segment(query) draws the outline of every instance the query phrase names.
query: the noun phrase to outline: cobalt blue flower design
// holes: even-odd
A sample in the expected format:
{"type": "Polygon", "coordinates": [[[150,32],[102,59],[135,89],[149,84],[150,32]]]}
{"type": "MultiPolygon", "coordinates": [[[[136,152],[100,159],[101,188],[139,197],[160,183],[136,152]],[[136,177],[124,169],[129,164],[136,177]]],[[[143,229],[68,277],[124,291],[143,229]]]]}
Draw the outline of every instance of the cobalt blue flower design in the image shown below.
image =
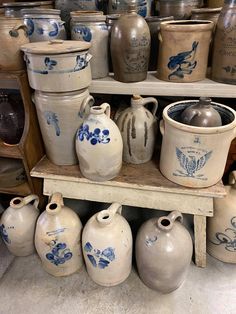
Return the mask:
{"type": "Polygon", "coordinates": [[[87,67],[88,63],[87,59],[86,61],[87,54],[83,55],[78,55],[76,58],[76,64],[74,70],[74,72],[81,70],[87,67]]]}
{"type": "Polygon", "coordinates": [[[109,266],[110,263],[115,260],[114,248],[109,247],[102,251],[98,249],[94,249],[90,242],[87,242],[84,247],[84,249],[87,254],[87,256],[89,260],[94,267],[99,267],[97,268],[103,269],[109,266]]]}
{"type": "Polygon", "coordinates": [[[69,247],[68,249],[66,243],[57,243],[56,241],[52,241],[51,246],[51,252],[46,254],[46,258],[52,263],[57,266],[63,264],[67,261],[71,259],[73,255],[70,251],[69,247]]]}
{"type": "Polygon", "coordinates": [[[34,32],[34,23],[32,19],[28,19],[26,20],[27,32],[28,36],[32,36],[32,35],[34,32]]]}
{"type": "Polygon", "coordinates": [[[37,29],[37,33],[40,35],[43,35],[44,33],[44,29],[42,27],[38,27],[37,29]]]}
{"type": "Polygon", "coordinates": [[[56,136],[60,136],[60,132],[59,121],[57,117],[56,113],[49,111],[45,111],[45,113],[44,114],[48,125],[50,125],[54,126],[56,134],[56,136]]]}
{"type": "Polygon", "coordinates": [[[233,216],[230,222],[233,228],[229,228],[225,229],[225,233],[219,232],[218,231],[215,235],[217,242],[215,242],[211,241],[212,244],[219,245],[223,245],[227,251],[234,252],[236,252],[236,216],[233,216]]]}
{"type": "Polygon", "coordinates": [[[45,65],[46,66],[48,70],[53,70],[53,68],[57,65],[57,61],[53,60],[48,57],[46,57],[44,61],[45,65]]]}
{"type": "Polygon", "coordinates": [[[57,23],[55,22],[51,22],[50,24],[52,25],[53,29],[53,30],[49,32],[49,36],[52,37],[53,37],[57,36],[59,32],[59,28],[57,23]]]}
{"type": "Polygon", "coordinates": [[[10,240],[7,232],[5,228],[5,226],[6,225],[2,224],[0,226],[0,234],[2,238],[5,243],[10,244],[11,242],[11,240],[10,240]]]}
{"type": "Polygon", "coordinates": [[[89,131],[89,126],[86,124],[82,124],[77,134],[77,139],[78,137],[80,141],[83,141],[85,139],[91,143],[92,145],[96,145],[97,143],[101,143],[106,144],[110,142],[109,134],[109,130],[107,129],[102,130],[102,132],[100,128],[93,129],[95,130],[92,132],[89,131]]]}
{"type": "Polygon", "coordinates": [[[90,28],[87,27],[87,26],[80,24],[82,25],[77,26],[73,28],[74,33],[79,34],[79,39],[83,40],[87,42],[90,42],[92,39],[92,34],[90,28]]]}

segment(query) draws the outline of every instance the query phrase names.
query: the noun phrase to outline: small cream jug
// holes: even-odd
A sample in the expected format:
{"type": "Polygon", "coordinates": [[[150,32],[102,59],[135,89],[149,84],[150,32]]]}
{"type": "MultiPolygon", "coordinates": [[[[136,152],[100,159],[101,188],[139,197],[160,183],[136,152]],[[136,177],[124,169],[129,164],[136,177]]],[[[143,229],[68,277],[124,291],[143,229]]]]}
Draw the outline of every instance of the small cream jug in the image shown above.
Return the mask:
{"type": "Polygon", "coordinates": [[[34,236],[36,221],[39,214],[38,206],[39,200],[38,196],[34,195],[30,195],[23,198],[19,197],[14,198],[10,201],[10,205],[4,212],[1,218],[0,225],[0,233],[4,242],[11,253],[16,256],[26,256],[30,255],[35,251],[34,242],[34,236]],[[30,203],[33,202],[33,204],[30,203]]]}
{"type": "Polygon", "coordinates": [[[71,209],[65,206],[63,200],[61,193],[54,193],[49,204],[46,206],[46,210],[41,214],[37,222],[35,234],[35,246],[41,260],[43,268],[50,274],[54,276],[67,276],[79,270],[82,265],[81,238],[82,225],[80,220],[76,213],[71,209]]]}
{"type": "Polygon", "coordinates": [[[229,263],[236,263],[236,171],[230,172],[229,181],[229,185],[225,186],[227,194],[224,198],[214,199],[214,217],[208,218],[207,223],[207,252],[214,257],[224,262],[229,263]]]}

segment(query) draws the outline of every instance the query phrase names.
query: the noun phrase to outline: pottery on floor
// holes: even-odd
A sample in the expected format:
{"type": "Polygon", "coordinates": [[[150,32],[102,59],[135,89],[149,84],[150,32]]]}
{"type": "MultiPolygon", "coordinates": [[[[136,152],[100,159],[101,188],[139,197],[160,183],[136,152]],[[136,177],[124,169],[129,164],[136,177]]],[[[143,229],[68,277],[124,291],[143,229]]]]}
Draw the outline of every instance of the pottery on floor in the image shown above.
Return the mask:
{"type": "Polygon", "coordinates": [[[39,200],[38,196],[34,195],[30,195],[23,198],[19,197],[13,198],[10,203],[10,206],[6,209],[2,215],[0,222],[0,234],[8,249],[13,255],[18,256],[27,256],[33,254],[35,250],[34,243],[34,237],[36,222],[37,218],[39,214],[38,206],[39,200]]]}
{"type": "Polygon", "coordinates": [[[144,284],[153,289],[165,293],[169,293],[177,289],[184,282],[192,258],[193,246],[191,237],[186,228],[182,225],[183,219],[181,213],[177,211],[173,211],[169,215],[158,218],[151,218],[143,224],[139,230],[136,238],[135,251],[136,261],[139,275],[144,284]]]}
{"type": "Polygon", "coordinates": [[[61,193],[54,193],[52,196],[50,201],[45,210],[38,219],[35,234],[35,246],[42,263],[44,270],[50,274],[57,277],[69,275],[79,270],[82,266],[83,262],[82,258],[81,241],[82,224],[77,214],[71,209],[65,206],[63,200],[61,193]]]}
{"type": "Polygon", "coordinates": [[[123,282],[130,275],[132,264],[132,234],[131,229],[127,221],[121,214],[122,206],[117,203],[113,203],[108,209],[100,211],[91,217],[86,224],[83,230],[82,237],[82,243],[83,253],[87,271],[92,280],[96,282],[97,284],[108,287],[117,285],[123,282]]]}

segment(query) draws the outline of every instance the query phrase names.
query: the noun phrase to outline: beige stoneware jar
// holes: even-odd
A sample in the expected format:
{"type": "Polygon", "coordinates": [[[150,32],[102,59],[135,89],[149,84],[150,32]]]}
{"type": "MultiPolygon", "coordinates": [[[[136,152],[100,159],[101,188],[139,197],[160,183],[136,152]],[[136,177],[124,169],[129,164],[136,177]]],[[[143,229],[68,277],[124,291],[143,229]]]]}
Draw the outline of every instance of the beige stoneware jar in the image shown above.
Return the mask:
{"type": "Polygon", "coordinates": [[[213,21],[187,20],[173,21],[162,22],[160,25],[159,41],[160,39],[157,77],[161,80],[172,82],[193,82],[202,80],[206,77],[209,49],[211,41],[214,25],[213,21]]]}
{"type": "Polygon", "coordinates": [[[207,225],[207,252],[214,257],[223,262],[230,263],[236,263],[236,170],[230,173],[229,181],[229,185],[225,186],[226,192],[227,193],[226,197],[220,199],[214,199],[214,217],[208,218],[207,225]]]}
{"type": "Polygon", "coordinates": [[[89,111],[89,107],[94,104],[94,99],[89,93],[88,89],[78,91],[65,93],[45,93],[47,92],[36,91],[34,95],[34,100],[37,112],[37,115],[48,159],[57,165],[70,165],[77,164],[78,161],[75,149],[75,135],[78,128],[83,122],[85,117],[87,117],[89,111]]]}
{"type": "Polygon", "coordinates": [[[199,188],[211,186],[217,183],[222,178],[227,159],[228,152],[231,142],[236,136],[236,113],[232,108],[218,103],[212,102],[211,104],[220,114],[222,122],[222,126],[212,127],[200,127],[184,124],[180,121],[181,113],[190,105],[197,104],[199,100],[187,100],[173,103],[164,108],[163,115],[163,119],[160,124],[160,128],[163,138],[161,147],[160,166],[160,170],[165,177],[174,182],[183,186],[195,188],[199,188]]]}
{"type": "Polygon", "coordinates": [[[125,218],[121,216],[122,205],[114,203],[107,209],[95,214],[89,219],[84,228],[82,236],[82,245],[84,258],[89,276],[98,284],[104,286],[114,286],[119,284],[125,280],[130,275],[132,264],[132,235],[130,227],[125,218]]]}
{"type": "Polygon", "coordinates": [[[158,103],[156,99],[152,97],[143,98],[138,95],[134,95],[131,99],[131,106],[123,111],[118,118],[117,123],[121,133],[123,141],[124,148],[123,149],[123,160],[128,163],[139,164],[144,163],[151,160],[154,150],[156,139],[157,129],[157,125],[156,112],[158,107],[158,103]],[[153,104],[152,113],[144,107],[149,104],[153,104]]]}
{"type": "Polygon", "coordinates": [[[69,275],[79,270],[83,264],[81,246],[81,238],[82,224],[77,214],[71,209],[65,206],[63,200],[61,193],[54,193],[49,204],[47,206],[45,211],[40,216],[37,222],[35,234],[35,244],[37,252],[41,260],[44,270],[50,274],[57,277],[69,275]]]}
{"type": "Polygon", "coordinates": [[[158,218],[154,218],[150,219],[143,224],[139,230],[136,239],[135,253],[139,276],[146,285],[152,289],[157,290],[163,293],[169,293],[179,287],[184,282],[192,258],[193,246],[191,237],[186,228],[182,225],[183,219],[181,213],[177,211],[173,211],[169,215],[158,218]]]}
{"type": "Polygon", "coordinates": [[[0,234],[8,249],[13,255],[18,256],[27,256],[33,254],[35,250],[34,243],[34,237],[36,222],[37,218],[39,214],[38,206],[39,200],[38,196],[34,195],[30,195],[23,198],[19,197],[13,198],[10,202],[10,206],[6,209],[2,215],[0,222],[0,234]]]}
{"type": "Polygon", "coordinates": [[[123,144],[121,135],[118,126],[110,118],[110,105],[106,103],[99,106],[94,106],[90,108],[90,113],[78,130],[76,136],[76,152],[78,157],[80,170],[83,176],[92,181],[104,181],[112,179],[118,175],[122,166],[122,160],[123,144]]]}
{"type": "Polygon", "coordinates": [[[24,69],[24,64],[23,55],[20,48],[23,44],[30,43],[26,32],[27,28],[24,24],[23,20],[20,18],[8,18],[0,15],[0,40],[1,44],[0,55],[0,71],[15,71],[24,69]]]}

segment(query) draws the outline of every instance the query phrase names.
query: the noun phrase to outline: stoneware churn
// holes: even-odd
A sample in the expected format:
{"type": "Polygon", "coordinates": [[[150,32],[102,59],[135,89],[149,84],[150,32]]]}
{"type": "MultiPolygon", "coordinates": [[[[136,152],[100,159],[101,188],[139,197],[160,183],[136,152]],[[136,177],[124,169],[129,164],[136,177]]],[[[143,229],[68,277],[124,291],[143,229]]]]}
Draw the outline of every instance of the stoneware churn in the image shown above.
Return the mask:
{"type": "Polygon", "coordinates": [[[160,26],[159,40],[160,40],[159,48],[158,67],[157,76],[159,79],[171,82],[192,82],[202,80],[206,77],[209,48],[211,40],[214,23],[211,21],[188,20],[182,21],[172,21],[162,22],[160,26]]]}
{"type": "Polygon", "coordinates": [[[120,16],[119,18],[112,28],[111,35],[111,54],[114,73],[114,79],[123,82],[138,82],[146,79],[147,75],[149,61],[151,37],[150,36],[150,31],[145,19],[138,15],[135,11],[135,6],[131,4],[127,13],[120,16]]]}
{"type": "Polygon", "coordinates": [[[216,81],[228,84],[236,84],[236,0],[225,0],[216,27],[213,46],[212,64],[211,75],[212,79],[216,81]]]}
{"type": "Polygon", "coordinates": [[[30,255],[35,251],[34,242],[34,237],[36,221],[39,214],[38,206],[39,200],[38,196],[34,195],[30,195],[23,198],[19,197],[14,198],[10,201],[10,205],[4,212],[1,218],[0,225],[0,233],[4,242],[11,253],[17,256],[26,256],[30,255]]]}
{"type": "Polygon", "coordinates": [[[117,176],[122,166],[122,160],[123,144],[121,135],[118,126],[110,118],[110,105],[104,102],[101,106],[94,106],[90,108],[90,113],[78,130],[76,136],[76,150],[82,175],[87,178],[94,181],[104,181],[109,180],[117,176]]]}
{"type": "Polygon", "coordinates": [[[236,170],[230,173],[229,181],[229,185],[225,186],[226,192],[227,194],[225,198],[214,199],[214,217],[208,218],[207,225],[207,252],[214,257],[224,262],[231,263],[236,263],[236,170]]]}
{"type": "Polygon", "coordinates": [[[121,133],[123,141],[123,160],[129,163],[140,164],[149,161],[152,157],[156,140],[157,129],[157,125],[156,112],[158,107],[158,103],[156,99],[152,97],[143,98],[138,95],[133,95],[131,102],[131,106],[123,111],[118,118],[117,123],[121,133]],[[145,108],[145,105],[149,104],[152,103],[153,107],[152,112],[145,108]]]}
{"type": "Polygon", "coordinates": [[[45,211],[40,216],[37,222],[35,234],[35,246],[42,263],[43,268],[50,274],[54,276],[66,276],[71,274],[80,269],[83,263],[82,259],[81,242],[81,238],[82,224],[77,214],[71,209],[65,206],[64,205],[62,195],[59,193],[54,193],[49,204],[47,206],[45,211]]]}
{"type": "Polygon", "coordinates": [[[121,214],[122,206],[117,203],[113,203],[108,209],[100,211],[91,217],[85,225],[82,235],[82,245],[84,258],[89,276],[98,284],[104,286],[114,286],[119,284],[125,280],[130,274],[132,265],[132,235],[130,227],[127,221],[121,214]]]}
{"type": "Polygon", "coordinates": [[[84,119],[89,113],[89,107],[94,103],[94,99],[89,93],[88,89],[84,89],[79,91],[64,93],[51,93],[36,91],[35,92],[33,100],[35,103],[39,123],[48,159],[57,165],[72,165],[78,163],[75,147],[75,135],[78,128],[82,123],[84,119]]]}
{"type": "Polygon", "coordinates": [[[207,127],[188,125],[181,122],[181,115],[186,108],[199,102],[198,100],[186,100],[173,103],[165,107],[163,111],[163,119],[160,123],[160,128],[163,138],[161,147],[160,166],[160,170],[165,177],[176,183],[184,186],[196,188],[207,187],[215,184],[222,178],[227,159],[228,152],[231,142],[236,136],[236,112],[231,108],[219,103],[211,102],[212,107],[217,110],[221,117],[222,125],[213,127],[207,127]]]}
{"type": "Polygon", "coordinates": [[[138,270],[139,275],[143,282],[149,287],[164,293],[168,293],[178,288],[184,281],[192,258],[193,246],[191,237],[188,231],[182,224],[183,218],[180,212],[176,211],[172,211],[169,215],[158,218],[154,218],[150,219],[143,224],[139,230],[137,235],[135,251],[138,270]]]}

